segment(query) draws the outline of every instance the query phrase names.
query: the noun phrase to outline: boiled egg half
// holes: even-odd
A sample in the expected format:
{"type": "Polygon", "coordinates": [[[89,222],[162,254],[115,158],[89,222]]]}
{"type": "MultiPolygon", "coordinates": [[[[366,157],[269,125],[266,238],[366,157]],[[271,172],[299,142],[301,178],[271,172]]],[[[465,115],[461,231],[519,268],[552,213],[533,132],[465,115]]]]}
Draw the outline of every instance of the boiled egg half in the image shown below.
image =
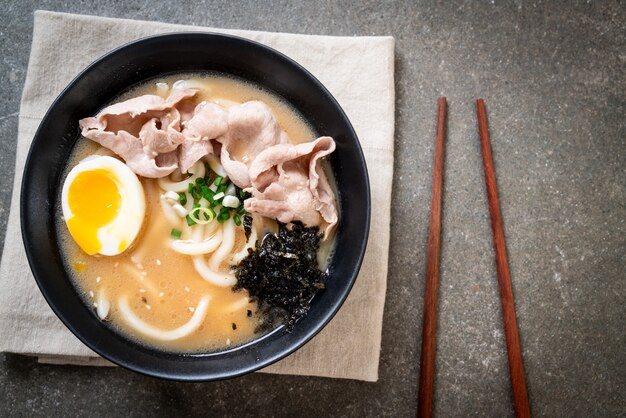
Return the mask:
{"type": "Polygon", "coordinates": [[[90,255],[99,254],[110,256],[122,253],[132,244],[140,231],[145,217],[145,197],[143,188],[138,178],[126,164],[115,158],[108,156],[93,156],[87,158],[72,168],[65,180],[62,191],[62,206],[63,216],[72,237],[82,250],[90,255]]]}

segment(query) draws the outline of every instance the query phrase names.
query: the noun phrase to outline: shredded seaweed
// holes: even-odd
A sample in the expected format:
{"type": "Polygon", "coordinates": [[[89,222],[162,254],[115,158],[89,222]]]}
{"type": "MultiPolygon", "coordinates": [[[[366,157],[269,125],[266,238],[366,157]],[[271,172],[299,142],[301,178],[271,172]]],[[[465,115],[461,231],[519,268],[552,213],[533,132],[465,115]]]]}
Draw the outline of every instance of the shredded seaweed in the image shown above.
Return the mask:
{"type": "Polygon", "coordinates": [[[251,232],[252,225],[253,219],[250,215],[245,215],[243,219],[244,230],[246,239],[249,239],[251,232]]]}
{"type": "Polygon", "coordinates": [[[251,298],[258,304],[263,320],[258,330],[270,329],[281,323],[285,323],[287,332],[291,332],[296,322],[308,313],[311,300],[317,291],[324,288],[327,274],[318,268],[317,253],[322,238],[318,227],[305,227],[301,222],[294,222],[288,226],[279,222],[279,232],[275,234],[266,234],[254,250],[235,267],[234,271],[238,281],[233,290],[247,289],[251,298]]]}

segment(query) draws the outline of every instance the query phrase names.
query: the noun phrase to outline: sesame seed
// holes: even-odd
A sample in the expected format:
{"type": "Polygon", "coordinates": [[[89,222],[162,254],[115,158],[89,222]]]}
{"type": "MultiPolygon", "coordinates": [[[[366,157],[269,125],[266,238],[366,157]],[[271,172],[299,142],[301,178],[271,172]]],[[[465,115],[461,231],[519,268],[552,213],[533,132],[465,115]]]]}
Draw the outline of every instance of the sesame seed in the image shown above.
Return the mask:
{"type": "Polygon", "coordinates": [[[160,260],[161,259],[156,259],[156,264],[159,266],[162,264],[160,260]]]}
{"type": "Polygon", "coordinates": [[[147,291],[145,289],[141,288],[138,290],[142,293],[145,293],[147,291]]]}
{"type": "Polygon", "coordinates": [[[166,294],[164,292],[160,292],[159,295],[161,297],[162,297],[166,294]]]}
{"type": "Polygon", "coordinates": [[[194,312],[195,310],[195,308],[194,307],[190,307],[188,308],[190,312],[194,312]]]}
{"type": "Polygon", "coordinates": [[[185,286],[184,289],[186,292],[190,292],[190,288],[187,286],[185,286]]]}
{"type": "Polygon", "coordinates": [[[94,302],[93,305],[93,306],[97,308],[98,306],[98,304],[94,302]]]}
{"type": "Polygon", "coordinates": [[[119,262],[116,262],[114,265],[115,269],[116,268],[119,266],[119,262]]]}
{"type": "Polygon", "coordinates": [[[98,284],[101,280],[102,279],[101,276],[97,276],[96,279],[96,281],[98,284]]]}
{"type": "Polygon", "coordinates": [[[94,296],[94,292],[93,291],[89,291],[89,294],[92,299],[94,296]]]}
{"type": "Polygon", "coordinates": [[[226,342],[227,345],[230,345],[231,344],[231,340],[229,339],[227,339],[226,342]]]}
{"type": "Polygon", "coordinates": [[[148,273],[145,271],[143,271],[139,274],[142,274],[140,275],[144,277],[147,276],[148,273]]]}
{"type": "Polygon", "coordinates": [[[143,270],[144,268],[144,267],[141,263],[137,263],[136,266],[139,270],[143,270]]]}
{"type": "Polygon", "coordinates": [[[147,304],[145,305],[146,309],[151,310],[151,306],[147,304]]]}

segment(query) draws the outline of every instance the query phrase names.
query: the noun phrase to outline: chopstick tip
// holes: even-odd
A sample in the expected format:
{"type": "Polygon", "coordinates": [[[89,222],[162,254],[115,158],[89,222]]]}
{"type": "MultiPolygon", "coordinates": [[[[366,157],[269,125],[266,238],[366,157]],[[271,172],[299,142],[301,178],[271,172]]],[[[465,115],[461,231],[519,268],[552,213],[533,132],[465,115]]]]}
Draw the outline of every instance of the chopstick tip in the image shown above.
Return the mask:
{"type": "Polygon", "coordinates": [[[447,107],[447,100],[445,96],[441,96],[438,98],[437,105],[438,109],[441,113],[442,110],[445,114],[445,111],[447,107]]]}

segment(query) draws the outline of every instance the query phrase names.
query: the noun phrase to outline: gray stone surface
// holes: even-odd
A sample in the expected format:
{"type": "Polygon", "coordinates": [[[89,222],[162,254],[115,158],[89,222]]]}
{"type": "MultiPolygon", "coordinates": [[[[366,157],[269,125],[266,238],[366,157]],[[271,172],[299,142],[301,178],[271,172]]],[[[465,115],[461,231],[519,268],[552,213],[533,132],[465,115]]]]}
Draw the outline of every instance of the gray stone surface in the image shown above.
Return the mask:
{"type": "Polygon", "coordinates": [[[435,412],[439,416],[511,416],[513,412],[473,100],[479,96],[486,99],[532,410],[536,416],[622,416],[626,415],[625,296],[626,262],[626,5],[622,2],[455,2],[255,2],[184,1],[124,2],[106,0],[81,2],[10,0],[0,8],[0,84],[2,91],[0,107],[0,237],[4,238],[12,183],[19,100],[25,76],[31,39],[33,10],[40,9],[233,28],[338,35],[393,35],[396,39],[396,159],[393,200],[392,241],[379,382],[373,384],[353,381],[255,374],[229,381],[203,384],[181,384],[146,378],[121,369],[45,366],[20,356],[0,353],[0,415],[97,415],[334,416],[411,416],[415,414],[436,100],[443,93],[450,101],[446,163],[435,412]]]}

